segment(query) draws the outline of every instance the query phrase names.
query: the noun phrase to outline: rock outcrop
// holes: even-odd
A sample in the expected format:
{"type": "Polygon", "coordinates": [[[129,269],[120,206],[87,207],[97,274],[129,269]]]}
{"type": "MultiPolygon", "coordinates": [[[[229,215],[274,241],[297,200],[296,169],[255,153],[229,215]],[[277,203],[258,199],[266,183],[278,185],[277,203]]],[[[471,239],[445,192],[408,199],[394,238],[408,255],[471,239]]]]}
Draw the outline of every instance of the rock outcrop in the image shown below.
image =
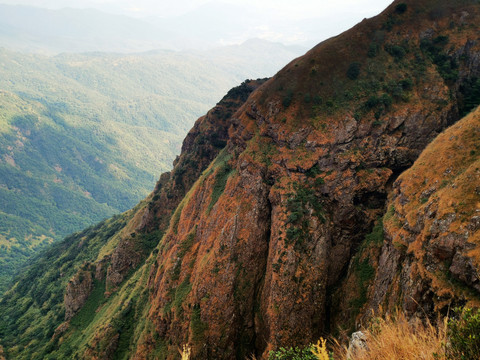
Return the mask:
{"type": "Polygon", "coordinates": [[[92,272],[88,269],[82,269],[69,281],[66,290],[64,297],[65,315],[65,320],[68,321],[80,310],[87,300],[92,290],[93,286],[93,279],[92,272]]]}
{"type": "Polygon", "coordinates": [[[252,91],[264,83],[266,79],[248,80],[239,86],[233,89],[211,110],[204,116],[198,119],[184,140],[181,155],[175,160],[173,171],[162,174],[136,227],[135,232],[123,238],[113,252],[107,274],[107,289],[110,291],[116,288],[125,278],[129,271],[137,267],[139,263],[147,257],[152,249],[161,239],[163,234],[166,230],[173,212],[190,189],[195,181],[226,144],[228,137],[228,131],[232,114],[244,103],[252,91]]]}
{"type": "MultiPolygon", "coordinates": [[[[194,358],[242,358],[251,354],[265,358],[270,350],[283,346],[306,343],[344,323],[339,313],[352,314],[351,303],[334,304],[352,266],[362,241],[385,212],[388,195],[397,176],[411,166],[426,145],[447,127],[459,119],[465,92],[459,90],[479,73],[478,62],[479,44],[470,39],[478,35],[465,27],[451,27],[452,21],[467,13],[463,21],[473,27],[478,16],[478,6],[408,2],[408,12],[398,13],[396,2],[378,17],[361,23],[351,30],[318,46],[301,58],[295,60],[251,96],[233,117],[227,147],[195,183],[175,212],[156,256],[157,267],[152,270],[150,285],[153,289],[150,317],[159,336],[178,346],[186,342],[191,343],[194,358]],[[361,71],[354,79],[348,76],[350,67],[356,62],[361,71]],[[366,44],[376,51],[372,56],[366,44]]],[[[361,258],[357,265],[367,273],[374,273],[375,267],[361,258]]],[[[453,266],[467,266],[464,260],[457,260],[453,266]]],[[[369,276],[361,281],[368,287],[369,276]]]]}
{"type": "Polygon", "coordinates": [[[369,308],[376,310],[382,305],[386,311],[401,303],[402,310],[410,316],[438,313],[446,314],[456,306],[480,306],[480,228],[479,224],[480,214],[480,109],[478,109],[450,128],[434,140],[410,169],[403,174],[395,183],[387,214],[384,222],[385,240],[380,253],[379,264],[373,284],[369,308]]]}

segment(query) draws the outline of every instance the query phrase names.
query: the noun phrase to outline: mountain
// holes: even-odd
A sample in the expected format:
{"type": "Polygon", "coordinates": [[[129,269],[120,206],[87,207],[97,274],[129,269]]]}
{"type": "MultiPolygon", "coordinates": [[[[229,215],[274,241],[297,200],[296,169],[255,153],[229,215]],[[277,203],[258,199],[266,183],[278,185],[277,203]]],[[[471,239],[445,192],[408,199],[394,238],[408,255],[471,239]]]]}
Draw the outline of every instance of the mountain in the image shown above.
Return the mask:
{"type": "MultiPolygon", "coordinates": [[[[210,49],[215,47],[242,43],[252,38],[258,38],[307,48],[351,25],[358,19],[372,14],[371,8],[353,4],[348,9],[341,9],[334,13],[316,13],[312,11],[311,18],[305,19],[292,18],[293,14],[282,13],[273,8],[267,12],[258,4],[250,6],[210,1],[180,15],[158,16],[150,15],[144,18],[134,18],[127,16],[109,14],[99,10],[66,8],[56,10],[25,6],[0,4],[0,45],[9,49],[15,50],[53,54],[64,52],[89,52],[96,51],[119,52],[139,52],[160,49],[182,50],[191,49],[210,49]]],[[[380,6],[374,3],[373,8],[380,6]]]]}
{"type": "MultiPolygon", "coordinates": [[[[189,49],[208,49],[246,41],[264,34],[260,31],[251,31],[252,25],[262,20],[254,11],[249,12],[238,6],[217,3],[206,5],[195,11],[184,15],[165,18],[154,18],[140,19],[119,15],[114,15],[91,9],[75,9],[69,8],[53,10],[27,6],[0,4],[0,44],[7,49],[40,53],[55,54],[66,52],[116,52],[125,53],[150,51],[156,49],[184,50],[189,49]]],[[[303,53],[307,48],[301,48],[303,53]]]]}
{"type": "Polygon", "coordinates": [[[180,148],[182,139],[196,117],[207,111],[228,88],[248,77],[261,77],[273,74],[282,64],[295,56],[287,47],[263,41],[252,41],[242,45],[215,49],[213,53],[160,51],[128,55],[99,53],[79,54],[63,54],[51,57],[0,50],[0,200],[0,293],[2,293],[11,277],[27,258],[51,242],[132,207],[149,193],[160,173],[169,169],[180,148]],[[250,57],[254,50],[257,56],[253,62],[250,57]]]}
{"type": "Polygon", "coordinates": [[[0,4],[0,43],[5,47],[15,50],[53,53],[64,52],[81,52],[90,51],[119,52],[146,51],[155,48],[161,48],[172,47],[168,40],[172,35],[167,28],[156,26],[140,20],[118,15],[112,15],[91,9],[71,9],[51,10],[28,6],[0,4]]]}
{"type": "Polygon", "coordinates": [[[301,57],[292,61],[268,81],[246,82],[230,91],[217,106],[199,118],[183,142],[182,152],[171,171],[161,175],[152,193],[132,210],[69,237],[48,249],[22,274],[0,302],[0,340],[8,359],[45,359],[68,358],[97,359],[147,358],[176,359],[183,345],[190,345],[193,359],[267,358],[270,351],[286,346],[308,344],[341,328],[349,331],[368,318],[398,307],[409,317],[445,315],[449,307],[478,304],[478,191],[480,74],[479,1],[396,1],[377,17],[365,20],[350,30],[320,44],[301,57]]]}

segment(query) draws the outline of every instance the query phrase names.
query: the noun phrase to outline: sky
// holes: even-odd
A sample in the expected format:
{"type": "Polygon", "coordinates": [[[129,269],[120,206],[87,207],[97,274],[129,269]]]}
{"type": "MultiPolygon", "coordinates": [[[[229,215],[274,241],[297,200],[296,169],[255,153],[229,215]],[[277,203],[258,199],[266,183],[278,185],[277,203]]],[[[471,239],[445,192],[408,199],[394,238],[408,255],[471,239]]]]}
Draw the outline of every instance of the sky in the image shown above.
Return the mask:
{"type": "MultiPolygon", "coordinates": [[[[244,6],[261,12],[268,16],[274,14],[278,16],[288,16],[295,19],[318,17],[327,14],[354,13],[360,16],[369,17],[378,13],[392,2],[388,0],[291,0],[223,0],[220,2],[244,6]]],[[[180,15],[212,1],[211,0],[91,0],[0,0],[0,3],[29,5],[54,9],[69,7],[78,8],[93,8],[111,13],[139,17],[152,16],[163,16],[180,15]]]]}

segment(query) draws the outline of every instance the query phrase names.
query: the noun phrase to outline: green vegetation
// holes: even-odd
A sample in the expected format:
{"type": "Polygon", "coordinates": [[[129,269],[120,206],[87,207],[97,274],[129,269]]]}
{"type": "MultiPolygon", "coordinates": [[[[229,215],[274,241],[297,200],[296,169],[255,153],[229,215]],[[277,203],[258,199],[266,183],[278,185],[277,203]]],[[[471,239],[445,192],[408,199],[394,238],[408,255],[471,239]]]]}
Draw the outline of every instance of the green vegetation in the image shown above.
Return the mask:
{"type": "Polygon", "coordinates": [[[183,258],[184,256],[190,249],[193,245],[195,239],[197,226],[195,226],[192,230],[187,236],[180,244],[180,250],[178,254],[178,257],[183,258]]]}
{"type": "MultiPolygon", "coordinates": [[[[35,261],[16,279],[17,283],[14,288],[7,292],[0,301],[0,337],[4,346],[8,351],[9,357],[17,359],[46,358],[44,355],[53,350],[51,340],[55,330],[64,320],[63,296],[68,282],[78,270],[95,261],[102,248],[115,239],[119,232],[126,224],[133,212],[129,212],[112,218],[68,237],[64,240],[53,245],[36,257],[35,261]]],[[[83,329],[90,324],[94,316],[96,308],[103,302],[103,291],[105,286],[104,282],[95,282],[93,290],[82,310],[72,320],[72,328],[83,329]]]]}
{"type": "Polygon", "coordinates": [[[361,64],[357,62],[354,62],[349,65],[349,66],[346,74],[349,79],[353,80],[357,79],[360,73],[361,64]]]}
{"type": "Polygon", "coordinates": [[[289,89],[284,96],[283,100],[282,101],[282,105],[286,108],[288,108],[290,105],[293,99],[293,90],[289,89]]]}
{"type": "Polygon", "coordinates": [[[294,192],[288,195],[287,206],[288,215],[287,222],[289,226],[286,231],[286,243],[294,243],[297,250],[303,249],[306,240],[309,236],[310,229],[309,228],[310,224],[309,220],[310,212],[311,210],[313,215],[322,222],[325,221],[322,204],[315,194],[315,190],[310,187],[302,186],[295,182],[293,188],[294,192]]]}
{"type": "Polygon", "coordinates": [[[453,56],[448,55],[445,48],[449,41],[448,36],[441,35],[431,39],[423,39],[420,45],[421,49],[436,66],[440,74],[448,85],[452,83],[458,78],[458,68],[459,64],[453,56]]]}
{"type": "Polygon", "coordinates": [[[406,12],[407,8],[407,4],[403,3],[399,3],[401,4],[397,4],[395,8],[395,12],[399,14],[402,14],[406,12]]]}
{"type": "Polygon", "coordinates": [[[184,301],[190,292],[192,287],[192,284],[190,283],[190,279],[188,276],[175,290],[175,297],[172,304],[176,312],[177,316],[181,316],[183,312],[182,305],[184,301]]]}
{"type": "Polygon", "coordinates": [[[82,308],[80,310],[71,320],[70,324],[74,327],[80,330],[86,328],[90,324],[93,319],[95,315],[95,311],[105,300],[104,296],[105,288],[105,280],[101,281],[94,279],[93,284],[93,289],[82,308]]]}
{"type": "Polygon", "coordinates": [[[0,54],[0,187],[0,265],[0,296],[5,290],[11,278],[29,258],[52,241],[57,241],[70,234],[132,207],[151,191],[160,173],[169,169],[175,156],[179,152],[182,139],[197,117],[204,114],[230,87],[241,82],[252,67],[250,57],[240,57],[230,60],[228,69],[221,61],[196,55],[165,52],[131,55],[91,53],[87,54],[64,54],[52,57],[16,53],[1,49],[0,54]]]}
{"type": "Polygon", "coordinates": [[[403,46],[395,44],[385,44],[384,48],[387,53],[394,57],[396,61],[398,61],[404,58],[407,52],[407,51],[403,46]]]}
{"type": "Polygon", "coordinates": [[[135,250],[139,251],[145,255],[145,256],[149,254],[157,245],[163,236],[163,231],[157,230],[147,233],[139,233],[135,235],[135,250]]]}
{"type": "Polygon", "coordinates": [[[368,251],[373,248],[380,248],[383,244],[384,237],[383,224],[383,218],[379,218],[376,223],[371,232],[365,236],[356,255],[353,260],[353,273],[357,276],[358,292],[358,296],[349,302],[353,309],[355,314],[359,312],[361,308],[367,301],[367,293],[369,284],[373,279],[376,271],[370,263],[370,259],[368,255],[368,251]]]}
{"type": "Polygon", "coordinates": [[[362,244],[363,249],[364,248],[371,245],[376,245],[381,246],[383,243],[384,237],[383,222],[383,218],[378,218],[377,222],[371,232],[365,236],[365,240],[362,244]]]}
{"type": "Polygon", "coordinates": [[[313,352],[314,349],[313,344],[305,347],[287,347],[289,348],[281,347],[275,351],[270,351],[268,360],[318,360],[318,358],[313,352]]]}
{"type": "MultiPolygon", "coordinates": [[[[145,319],[149,309],[148,299],[149,293],[145,288],[148,277],[147,267],[153,264],[150,257],[145,264],[133,271],[131,277],[123,283],[119,291],[111,295],[106,299],[99,298],[96,306],[92,306],[87,310],[90,321],[84,328],[70,327],[65,334],[62,342],[50,342],[43,354],[45,359],[64,359],[68,358],[77,359],[83,358],[86,350],[95,354],[102,358],[112,356],[116,359],[127,359],[132,349],[138,341],[141,333],[146,328],[152,325],[145,319]]],[[[93,292],[87,301],[93,296],[93,292]]]]}
{"type": "Polygon", "coordinates": [[[474,77],[469,79],[464,83],[460,85],[459,91],[463,96],[463,100],[459,110],[460,110],[460,115],[464,116],[480,104],[480,78],[474,77]]]}
{"type": "Polygon", "coordinates": [[[227,181],[233,170],[228,163],[230,158],[226,152],[222,152],[215,161],[216,165],[216,170],[214,184],[211,196],[211,200],[208,207],[207,212],[209,213],[220,197],[224,192],[227,181]]]}
{"type": "Polygon", "coordinates": [[[447,326],[447,334],[450,342],[445,346],[447,360],[448,359],[475,360],[480,358],[480,309],[474,310],[467,308],[454,310],[458,313],[458,318],[456,317],[449,319],[447,326]]]}
{"type": "Polygon", "coordinates": [[[191,317],[190,327],[192,331],[192,340],[197,343],[201,343],[202,342],[204,338],[204,334],[208,327],[206,323],[201,320],[201,312],[200,305],[196,304],[193,309],[191,317]]]}
{"type": "Polygon", "coordinates": [[[361,261],[361,262],[357,260],[354,264],[354,270],[355,274],[359,277],[358,281],[359,289],[360,290],[358,296],[350,302],[350,304],[357,314],[360,309],[367,301],[367,295],[368,285],[373,278],[375,273],[374,267],[370,264],[370,260],[368,258],[361,261]]]}

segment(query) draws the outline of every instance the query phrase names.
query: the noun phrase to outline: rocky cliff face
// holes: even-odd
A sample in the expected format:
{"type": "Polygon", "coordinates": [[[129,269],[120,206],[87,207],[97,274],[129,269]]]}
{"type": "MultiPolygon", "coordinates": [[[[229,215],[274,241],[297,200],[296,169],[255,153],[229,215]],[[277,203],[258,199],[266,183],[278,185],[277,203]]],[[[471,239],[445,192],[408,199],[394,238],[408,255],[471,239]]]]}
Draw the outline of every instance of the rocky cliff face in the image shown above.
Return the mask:
{"type": "Polygon", "coordinates": [[[82,307],[85,303],[92,290],[93,280],[91,271],[82,269],[70,280],[67,286],[64,298],[65,312],[65,320],[67,321],[71,319],[82,307]]]}
{"type": "MultiPolygon", "coordinates": [[[[408,2],[406,9],[396,2],[380,16],[360,24],[352,30],[321,44],[301,58],[295,60],[251,96],[233,118],[227,147],[201,176],[176,210],[156,257],[158,266],[152,270],[150,284],[153,289],[150,318],[159,337],[172,342],[176,346],[187,342],[193,345],[194,358],[242,358],[250,354],[266,357],[268,351],[282,345],[290,345],[312,341],[326,331],[345,323],[337,314],[341,311],[352,314],[352,303],[343,303],[344,308],[334,305],[337,291],[348,279],[348,271],[363,239],[372,229],[375,221],[384,215],[388,193],[398,175],[412,165],[424,147],[444,129],[459,119],[468,97],[465,86],[473,81],[479,70],[476,24],[479,7],[466,5],[453,7],[448,3],[408,2]]],[[[359,261],[369,272],[373,265],[359,261]]]]}
{"type": "Polygon", "coordinates": [[[381,305],[386,309],[392,308],[397,304],[401,304],[403,310],[409,315],[439,312],[445,314],[455,306],[479,307],[480,283],[479,273],[480,215],[480,110],[477,110],[439,136],[426,150],[410,169],[395,182],[384,223],[385,241],[380,251],[379,264],[372,286],[369,308],[377,309],[381,305]]]}
{"type": "Polygon", "coordinates": [[[399,305],[410,314],[443,312],[447,307],[478,299],[477,229],[478,185],[478,111],[437,139],[434,148],[417,160],[426,145],[480,102],[480,70],[479,7],[476,1],[421,1],[394,2],[385,12],[322,44],[295,60],[260,87],[258,82],[244,83],[197,123],[186,139],[173,172],[162,175],[154,191],[122,231],[114,249],[97,256],[97,274],[106,273],[108,300],[82,332],[67,334],[57,353],[66,353],[76,333],[75,355],[85,358],[177,358],[182,344],[191,344],[193,359],[243,359],[251,354],[264,359],[273,348],[309,343],[339,327],[350,328],[382,305],[386,309],[399,305]]]}
{"type": "Polygon", "coordinates": [[[173,171],[162,174],[153,192],[138,224],[135,231],[121,240],[112,255],[112,259],[107,271],[107,290],[111,291],[121,284],[129,271],[137,267],[139,263],[147,257],[155,244],[160,240],[168,225],[173,212],[200,175],[226,144],[228,137],[228,131],[231,116],[246,100],[252,91],[264,83],[266,79],[248,80],[241,85],[233,89],[211,110],[204,116],[198,119],[193,128],[187,135],[183,143],[181,155],[175,160],[173,171]],[[137,246],[146,239],[152,246],[137,246]]]}

